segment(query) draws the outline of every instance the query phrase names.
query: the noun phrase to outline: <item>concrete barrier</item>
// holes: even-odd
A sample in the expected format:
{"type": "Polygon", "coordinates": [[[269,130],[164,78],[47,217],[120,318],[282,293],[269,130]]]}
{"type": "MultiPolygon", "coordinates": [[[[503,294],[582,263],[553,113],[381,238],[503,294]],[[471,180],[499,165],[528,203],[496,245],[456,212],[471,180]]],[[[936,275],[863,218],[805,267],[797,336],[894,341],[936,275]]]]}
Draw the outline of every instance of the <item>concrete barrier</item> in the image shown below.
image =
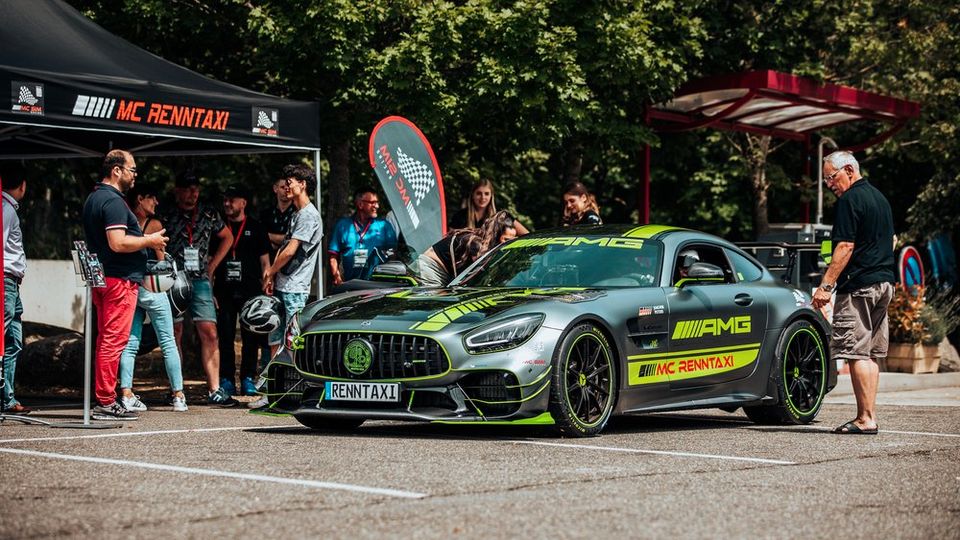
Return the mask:
{"type": "Polygon", "coordinates": [[[21,298],[24,310],[23,320],[67,328],[79,332],[83,332],[86,293],[85,288],[81,286],[74,272],[73,261],[28,259],[27,264],[27,271],[21,287],[21,298]]]}

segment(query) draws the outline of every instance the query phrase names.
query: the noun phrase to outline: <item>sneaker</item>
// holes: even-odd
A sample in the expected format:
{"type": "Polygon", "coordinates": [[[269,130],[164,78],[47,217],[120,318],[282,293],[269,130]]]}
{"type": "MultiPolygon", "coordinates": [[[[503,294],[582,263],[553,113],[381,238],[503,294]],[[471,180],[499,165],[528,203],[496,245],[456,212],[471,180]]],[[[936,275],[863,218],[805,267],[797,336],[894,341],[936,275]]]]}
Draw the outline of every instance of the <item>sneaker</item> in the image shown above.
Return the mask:
{"type": "Polygon", "coordinates": [[[251,377],[244,377],[241,383],[241,387],[242,395],[246,396],[250,396],[257,395],[257,389],[256,385],[251,377]]]}
{"type": "Polygon", "coordinates": [[[214,392],[209,394],[207,400],[208,404],[225,408],[237,406],[239,402],[231,397],[229,393],[222,387],[214,392]]]}
{"type": "Polygon", "coordinates": [[[232,396],[236,394],[236,386],[232,380],[225,378],[221,378],[220,383],[220,388],[224,389],[227,394],[232,396]]]}
{"type": "Polygon", "coordinates": [[[261,395],[257,400],[247,403],[247,407],[251,409],[256,409],[260,408],[265,407],[270,403],[266,395],[261,395]]]}
{"type": "Polygon", "coordinates": [[[110,405],[104,406],[98,405],[93,408],[91,417],[96,420],[136,420],[140,417],[136,413],[128,410],[120,403],[116,401],[110,405]]]}
{"type": "Polygon", "coordinates": [[[173,411],[178,412],[184,412],[188,410],[188,407],[186,402],[185,397],[173,396],[171,402],[173,409],[173,411]]]}
{"type": "Polygon", "coordinates": [[[147,406],[143,404],[138,395],[134,395],[130,397],[123,396],[121,400],[123,407],[129,411],[138,412],[142,412],[147,411],[147,406]]]}

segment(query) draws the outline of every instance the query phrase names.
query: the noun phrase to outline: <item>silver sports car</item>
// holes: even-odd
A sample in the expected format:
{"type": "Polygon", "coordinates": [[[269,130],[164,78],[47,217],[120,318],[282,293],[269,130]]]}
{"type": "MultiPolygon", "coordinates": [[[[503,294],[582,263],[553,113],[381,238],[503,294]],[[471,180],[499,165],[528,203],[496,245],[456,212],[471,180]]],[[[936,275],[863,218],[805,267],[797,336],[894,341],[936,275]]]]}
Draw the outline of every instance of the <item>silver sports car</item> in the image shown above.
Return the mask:
{"type": "Polygon", "coordinates": [[[649,225],[580,227],[529,235],[503,244],[466,269],[448,288],[395,287],[339,294],[309,305],[288,323],[283,346],[265,370],[263,391],[270,401],[259,413],[290,414],[306,426],[319,429],[352,429],[368,418],[453,423],[549,424],[568,437],[600,434],[612,415],[699,408],[743,409],[754,422],[807,423],[816,417],[826,393],[836,385],[836,370],[827,349],[828,323],[810,306],[808,293],[783,285],[752,257],[728,241],[707,234],[672,227],[649,225]]]}

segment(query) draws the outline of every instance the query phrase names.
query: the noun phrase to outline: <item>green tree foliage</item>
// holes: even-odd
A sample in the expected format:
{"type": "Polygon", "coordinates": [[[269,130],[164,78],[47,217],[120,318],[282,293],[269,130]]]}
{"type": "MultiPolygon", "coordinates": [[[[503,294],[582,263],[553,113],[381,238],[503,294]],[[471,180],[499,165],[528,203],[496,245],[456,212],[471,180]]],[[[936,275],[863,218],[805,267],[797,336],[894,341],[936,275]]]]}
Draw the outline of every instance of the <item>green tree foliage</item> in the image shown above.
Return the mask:
{"type": "MultiPolygon", "coordinates": [[[[921,101],[924,115],[891,141],[866,152],[864,171],[892,198],[899,225],[909,217],[917,236],[958,227],[958,139],[954,130],[960,119],[957,31],[959,7],[949,0],[842,0],[677,2],[672,0],[608,1],[542,0],[391,1],[353,0],[68,0],[108,30],[171,61],[230,83],[282,96],[322,102],[324,214],[331,220],[349,210],[349,195],[356,186],[377,183],[366,157],[369,132],[380,118],[397,113],[415,121],[433,144],[444,173],[449,210],[456,209],[471,183],[483,177],[496,181],[498,206],[515,210],[526,224],[541,227],[557,224],[562,183],[579,178],[597,194],[606,221],[636,221],[642,144],[653,143],[653,220],[693,227],[738,239],[750,239],[758,228],[755,186],[766,187],[769,221],[803,221],[816,192],[816,181],[803,176],[805,157],[799,144],[789,143],[766,157],[759,177],[750,173],[750,143],[744,136],[707,130],[671,135],[651,131],[642,120],[646,104],[667,100],[683,82],[705,76],[756,69],[773,69],[921,101]]],[[[240,181],[255,187],[262,206],[270,203],[269,183],[288,156],[144,159],[141,178],[169,186],[176,170],[198,168],[209,195],[226,182],[240,181]]],[[[94,182],[96,162],[39,165],[33,179],[57,183],[41,201],[26,203],[26,219],[42,223],[50,216],[77,214],[83,195],[57,186],[80,184],[84,191],[94,182]]],[[[858,142],[876,134],[876,125],[827,131],[843,145],[858,142]]]]}

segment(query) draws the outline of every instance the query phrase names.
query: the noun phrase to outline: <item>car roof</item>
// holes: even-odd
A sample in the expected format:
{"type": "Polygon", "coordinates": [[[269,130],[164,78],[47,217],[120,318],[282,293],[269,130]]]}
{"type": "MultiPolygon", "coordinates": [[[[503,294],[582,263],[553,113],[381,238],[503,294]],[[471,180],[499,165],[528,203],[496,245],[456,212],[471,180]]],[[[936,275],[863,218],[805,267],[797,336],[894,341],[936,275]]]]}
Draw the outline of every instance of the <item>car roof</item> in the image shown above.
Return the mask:
{"type": "Polygon", "coordinates": [[[690,229],[666,225],[652,224],[643,225],[629,224],[610,224],[608,225],[586,225],[549,229],[532,233],[532,237],[545,237],[568,236],[572,234],[608,236],[656,240],[663,240],[668,239],[681,242],[693,239],[719,242],[725,244],[729,244],[729,242],[713,235],[690,229]]]}

